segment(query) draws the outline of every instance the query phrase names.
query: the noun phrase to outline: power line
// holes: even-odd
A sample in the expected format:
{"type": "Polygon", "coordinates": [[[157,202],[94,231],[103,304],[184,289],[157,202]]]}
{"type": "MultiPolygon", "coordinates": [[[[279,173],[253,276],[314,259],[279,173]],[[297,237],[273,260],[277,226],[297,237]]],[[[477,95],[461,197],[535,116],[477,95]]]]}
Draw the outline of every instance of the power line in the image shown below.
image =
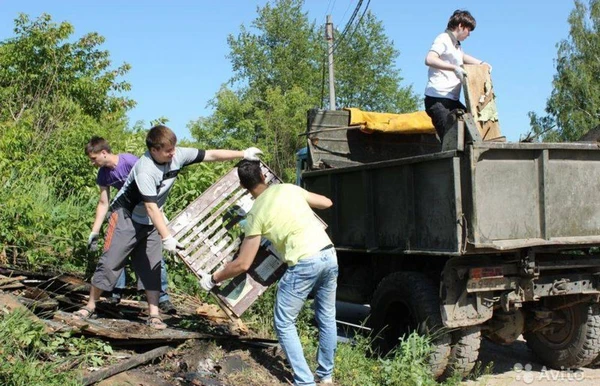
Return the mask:
{"type": "Polygon", "coordinates": [[[362,5],[363,1],[364,0],[359,0],[350,18],[346,24],[341,34],[339,39],[336,40],[332,49],[333,53],[336,50],[340,43],[344,40],[345,36],[349,29],[352,25],[362,5]]]}
{"type": "MultiPolygon", "coordinates": [[[[351,16],[345,26],[341,34],[339,39],[336,40],[330,50],[328,47],[326,55],[324,55],[322,65],[322,76],[321,99],[321,108],[323,107],[325,83],[325,64],[330,54],[333,55],[344,39],[345,39],[346,35],[354,23],[356,17],[362,6],[363,0],[359,0],[351,16]]],[[[350,34],[349,38],[350,40],[358,28],[364,17],[368,9],[371,0],[368,0],[366,5],[355,27],[350,34]]]]}
{"type": "Polygon", "coordinates": [[[360,18],[356,24],[356,26],[349,37],[349,40],[351,40],[354,34],[357,30],[361,23],[367,11],[371,0],[368,0],[364,10],[360,18]]]}

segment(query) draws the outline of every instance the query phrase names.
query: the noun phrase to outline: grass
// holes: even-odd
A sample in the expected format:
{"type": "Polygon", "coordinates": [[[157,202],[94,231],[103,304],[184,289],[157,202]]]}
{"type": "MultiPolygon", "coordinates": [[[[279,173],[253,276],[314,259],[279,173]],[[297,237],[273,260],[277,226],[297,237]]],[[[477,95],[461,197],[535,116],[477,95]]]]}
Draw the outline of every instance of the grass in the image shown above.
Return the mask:
{"type": "Polygon", "coordinates": [[[38,321],[31,319],[27,311],[23,310],[17,310],[9,312],[5,309],[0,309],[0,384],[6,386],[76,386],[81,384],[77,372],[80,368],[92,366],[98,367],[103,365],[113,354],[111,346],[99,340],[86,338],[74,338],[68,333],[57,333],[50,335],[44,331],[44,326],[38,321]]]}
{"type": "MultiPolygon", "coordinates": [[[[432,349],[430,338],[413,332],[409,335],[402,337],[396,349],[385,358],[379,358],[373,354],[371,347],[371,337],[359,335],[355,336],[351,343],[340,343],[337,348],[335,361],[334,376],[336,384],[344,386],[432,386],[441,384],[434,379],[427,362],[432,349]]],[[[245,316],[247,323],[253,327],[260,326],[263,337],[275,337],[273,330],[273,304],[276,290],[273,285],[252,307],[245,316]]],[[[305,305],[296,323],[305,355],[311,368],[316,369],[316,354],[318,347],[318,331],[312,322],[314,315],[309,299],[305,305]]],[[[443,385],[450,386],[460,384],[461,379],[455,377],[446,380],[443,385]]]]}

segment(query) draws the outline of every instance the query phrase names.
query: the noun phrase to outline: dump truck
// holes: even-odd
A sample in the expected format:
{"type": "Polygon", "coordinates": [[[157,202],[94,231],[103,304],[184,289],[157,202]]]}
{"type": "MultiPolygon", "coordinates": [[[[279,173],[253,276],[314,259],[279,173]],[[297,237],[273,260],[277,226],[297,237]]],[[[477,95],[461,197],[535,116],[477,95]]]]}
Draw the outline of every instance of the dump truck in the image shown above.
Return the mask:
{"type": "Polygon", "coordinates": [[[471,114],[457,112],[455,124],[443,146],[435,135],[416,132],[407,134],[365,131],[351,119],[351,111],[309,110],[307,121],[307,158],[301,176],[301,183],[307,190],[332,198],[334,206],[318,213],[328,226],[327,230],[336,248],[340,268],[337,297],[341,301],[371,305],[367,323],[372,329],[376,347],[384,353],[392,349],[403,335],[412,331],[429,333],[433,347],[430,363],[434,376],[443,378],[454,373],[467,375],[476,363],[482,336],[501,344],[510,344],[522,335],[528,345],[544,365],[559,369],[576,368],[600,362],[600,253],[600,151],[598,143],[514,143],[485,140],[471,114]]]}

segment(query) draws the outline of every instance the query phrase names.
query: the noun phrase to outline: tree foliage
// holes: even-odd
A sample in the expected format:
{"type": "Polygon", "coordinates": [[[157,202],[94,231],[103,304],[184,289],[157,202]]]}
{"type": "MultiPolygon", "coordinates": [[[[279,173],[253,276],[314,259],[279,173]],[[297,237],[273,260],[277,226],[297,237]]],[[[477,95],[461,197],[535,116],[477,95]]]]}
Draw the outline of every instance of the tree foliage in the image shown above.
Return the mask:
{"type": "Polygon", "coordinates": [[[4,134],[0,141],[0,154],[10,154],[12,158],[1,161],[9,164],[21,174],[30,174],[36,170],[46,176],[63,178],[64,183],[57,187],[60,195],[65,196],[71,191],[82,188],[90,178],[90,166],[82,151],[84,145],[92,134],[105,135],[116,140],[122,137],[126,126],[125,112],[134,105],[134,101],[120,94],[129,90],[131,85],[119,79],[129,71],[129,64],[124,64],[116,68],[111,67],[110,53],[100,48],[105,39],[97,33],[89,33],[78,39],[73,38],[74,28],[69,22],[54,23],[50,15],[44,14],[33,20],[21,13],[15,21],[14,36],[0,43],[0,122],[4,134]]]}
{"type": "Polygon", "coordinates": [[[386,36],[382,23],[369,10],[355,27],[351,37],[343,39],[335,51],[336,96],[337,102],[341,107],[357,107],[369,111],[396,112],[400,113],[416,111],[419,98],[414,94],[411,86],[401,86],[403,79],[400,74],[400,70],[393,65],[400,52],[394,48],[393,42],[386,36]]]}
{"type": "Polygon", "coordinates": [[[529,114],[531,121],[532,131],[546,141],[575,141],[588,131],[600,124],[600,53],[600,0],[590,0],[587,6],[582,1],[576,0],[574,9],[568,17],[570,28],[569,37],[557,44],[556,73],[553,80],[553,90],[546,104],[546,116],[539,116],[533,112],[529,114]]]}
{"type": "Polygon", "coordinates": [[[2,189],[0,204],[0,260],[25,257],[31,262],[42,262],[59,256],[80,253],[83,248],[80,242],[88,226],[97,194],[95,183],[95,171],[83,151],[84,146],[92,135],[100,135],[110,139],[114,149],[144,148],[140,133],[127,130],[126,111],[135,104],[132,100],[123,95],[131,86],[121,79],[129,69],[129,65],[124,64],[116,68],[112,67],[109,52],[100,48],[105,38],[94,32],[75,39],[73,25],[67,22],[55,23],[47,13],[33,19],[21,13],[15,20],[14,35],[0,43],[0,167],[0,185],[2,189]]]}
{"type": "MultiPolygon", "coordinates": [[[[234,74],[227,84],[222,87],[210,103],[215,112],[207,117],[202,117],[188,125],[192,134],[202,146],[240,148],[251,145],[260,146],[265,152],[265,160],[283,179],[292,180],[296,151],[305,145],[305,138],[298,136],[305,131],[307,109],[323,107],[328,96],[324,88],[325,62],[327,58],[327,46],[323,36],[324,26],[311,22],[303,10],[304,0],[277,0],[257,9],[257,17],[247,29],[243,24],[238,35],[229,35],[230,58],[234,74]]],[[[382,24],[368,11],[363,18],[355,22],[335,49],[336,62],[336,94],[338,107],[357,107],[373,111],[404,112],[416,110],[418,101],[411,88],[401,86],[402,79],[394,63],[399,54],[385,34],[382,24]]]]}

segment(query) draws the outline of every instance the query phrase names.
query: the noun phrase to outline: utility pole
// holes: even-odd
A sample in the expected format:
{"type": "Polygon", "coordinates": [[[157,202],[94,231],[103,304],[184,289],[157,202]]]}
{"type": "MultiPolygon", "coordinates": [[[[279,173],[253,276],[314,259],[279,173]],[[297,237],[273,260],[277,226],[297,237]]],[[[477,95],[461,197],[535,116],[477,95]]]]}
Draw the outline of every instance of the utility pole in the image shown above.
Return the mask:
{"type": "Polygon", "coordinates": [[[336,110],[335,94],[334,79],[333,54],[333,24],[331,20],[331,15],[327,15],[325,36],[328,43],[328,58],[329,80],[329,100],[330,110],[336,110]]]}

